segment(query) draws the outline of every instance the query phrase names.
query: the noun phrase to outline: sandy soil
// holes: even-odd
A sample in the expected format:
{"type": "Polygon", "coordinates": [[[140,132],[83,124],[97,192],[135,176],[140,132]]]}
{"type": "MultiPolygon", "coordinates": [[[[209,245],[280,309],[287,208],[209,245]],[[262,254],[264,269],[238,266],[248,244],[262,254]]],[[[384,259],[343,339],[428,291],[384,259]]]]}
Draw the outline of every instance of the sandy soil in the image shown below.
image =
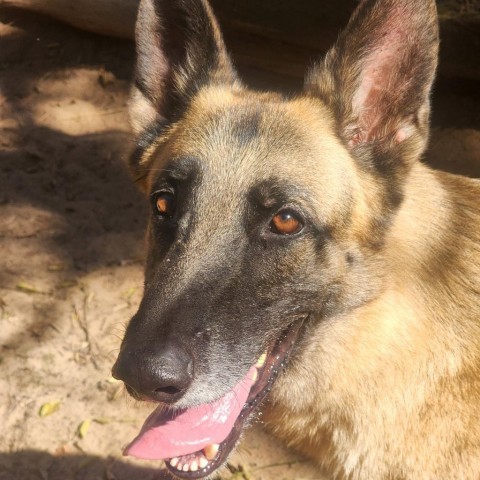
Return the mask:
{"type": "MultiPolygon", "coordinates": [[[[121,447],[134,436],[151,408],[131,401],[110,374],[126,322],[135,311],[142,292],[143,234],[146,204],[132,183],[124,163],[131,145],[125,108],[133,58],[133,45],[79,32],[46,19],[0,9],[0,363],[1,367],[0,386],[0,480],[89,480],[166,479],[160,464],[132,461],[121,457],[121,447]]],[[[478,85],[439,83],[434,99],[436,128],[427,160],[443,168],[480,177],[480,97],[478,85]]],[[[317,469],[293,452],[286,449],[256,426],[250,431],[220,477],[250,480],[322,479],[317,469]]]]}

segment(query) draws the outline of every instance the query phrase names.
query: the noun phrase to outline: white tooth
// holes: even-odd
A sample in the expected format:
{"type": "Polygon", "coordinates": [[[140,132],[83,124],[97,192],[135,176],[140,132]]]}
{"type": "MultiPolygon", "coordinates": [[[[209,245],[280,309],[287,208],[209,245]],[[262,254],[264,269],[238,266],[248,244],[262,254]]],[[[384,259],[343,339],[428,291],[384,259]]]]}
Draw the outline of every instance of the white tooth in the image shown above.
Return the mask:
{"type": "Polygon", "coordinates": [[[219,449],[219,445],[217,444],[208,444],[203,450],[208,460],[213,460],[217,454],[219,449]]]}
{"type": "Polygon", "coordinates": [[[266,353],[263,353],[259,358],[257,361],[257,364],[256,362],[255,367],[260,368],[265,364],[266,357],[266,353]]]}
{"type": "Polygon", "coordinates": [[[252,382],[255,383],[257,381],[258,377],[258,373],[257,369],[255,369],[252,376],[252,382]]]}
{"type": "Polygon", "coordinates": [[[190,465],[190,471],[196,472],[198,469],[198,464],[196,460],[194,460],[190,465]]]}
{"type": "Polygon", "coordinates": [[[208,464],[208,460],[203,456],[201,456],[199,460],[199,465],[201,469],[205,468],[208,464]]]}
{"type": "Polygon", "coordinates": [[[174,467],[178,464],[179,460],[179,458],[175,457],[171,459],[170,458],[169,464],[173,467],[174,467]]]}
{"type": "Polygon", "coordinates": [[[189,470],[189,465],[188,463],[184,465],[182,469],[184,472],[190,471],[189,470]]]}

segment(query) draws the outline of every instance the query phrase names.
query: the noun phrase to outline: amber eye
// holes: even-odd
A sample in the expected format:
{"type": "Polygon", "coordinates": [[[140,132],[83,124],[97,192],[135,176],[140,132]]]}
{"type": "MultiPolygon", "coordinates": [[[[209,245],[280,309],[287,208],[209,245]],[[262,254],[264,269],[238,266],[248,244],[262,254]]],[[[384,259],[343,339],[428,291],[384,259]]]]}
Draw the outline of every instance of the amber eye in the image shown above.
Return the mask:
{"type": "Polygon", "coordinates": [[[273,217],[271,223],[271,227],[273,232],[278,234],[285,235],[290,235],[295,234],[301,231],[303,227],[302,223],[295,214],[289,210],[282,210],[273,217]]]}
{"type": "Polygon", "coordinates": [[[175,211],[175,198],[173,194],[169,192],[161,192],[156,195],[155,200],[155,206],[158,214],[165,217],[172,217],[175,211]]]}

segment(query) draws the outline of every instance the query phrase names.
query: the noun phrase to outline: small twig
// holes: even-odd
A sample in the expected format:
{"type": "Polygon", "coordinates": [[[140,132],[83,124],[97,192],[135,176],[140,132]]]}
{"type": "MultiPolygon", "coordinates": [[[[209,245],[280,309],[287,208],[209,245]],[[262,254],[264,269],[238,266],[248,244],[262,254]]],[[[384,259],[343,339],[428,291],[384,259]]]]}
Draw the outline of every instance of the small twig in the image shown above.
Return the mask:
{"type": "Polygon", "coordinates": [[[90,334],[88,327],[87,312],[88,308],[88,304],[91,298],[91,294],[87,293],[83,287],[82,292],[84,293],[83,300],[83,315],[80,315],[77,308],[75,304],[73,304],[74,313],[78,323],[85,336],[85,340],[87,344],[87,352],[94,366],[97,370],[101,370],[95,358],[92,347],[93,343],[91,339],[90,334]]]}
{"type": "Polygon", "coordinates": [[[308,461],[306,460],[290,460],[292,461],[281,462],[265,465],[253,468],[252,467],[252,472],[254,472],[266,469],[283,466],[290,466],[295,464],[304,463],[308,461]]]}
{"type": "Polygon", "coordinates": [[[73,304],[74,316],[78,323],[81,329],[84,333],[86,342],[88,343],[89,349],[90,351],[89,334],[88,329],[81,318],[77,308],[75,304],[73,304]]]}
{"type": "Polygon", "coordinates": [[[244,479],[245,479],[243,472],[238,471],[238,472],[233,473],[227,480],[244,479]]]}
{"type": "Polygon", "coordinates": [[[77,115],[63,118],[62,121],[77,121],[81,119],[86,119],[101,116],[115,115],[116,114],[125,112],[125,110],[123,109],[118,109],[114,110],[111,110],[97,113],[89,115],[77,115]]]}

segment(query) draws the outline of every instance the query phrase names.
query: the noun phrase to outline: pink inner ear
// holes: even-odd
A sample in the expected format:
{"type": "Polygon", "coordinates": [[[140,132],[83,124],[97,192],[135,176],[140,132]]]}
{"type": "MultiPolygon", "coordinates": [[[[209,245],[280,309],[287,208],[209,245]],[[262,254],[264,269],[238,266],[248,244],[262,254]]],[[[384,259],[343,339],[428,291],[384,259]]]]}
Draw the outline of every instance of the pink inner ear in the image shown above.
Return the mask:
{"type": "MultiPolygon", "coordinates": [[[[412,18],[412,14],[406,5],[399,5],[392,2],[394,4],[391,8],[387,19],[380,22],[381,26],[377,31],[371,32],[372,37],[366,46],[367,52],[363,60],[363,67],[360,74],[360,84],[353,97],[352,102],[353,111],[358,117],[358,127],[350,141],[351,146],[370,140],[382,134],[395,132],[380,132],[390,115],[398,115],[398,106],[405,97],[412,83],[410,76],[415,72],[406,70],[406,61],[411,53],[413,38],[409,35],[408,22],[412,18]]],[[[409,128],[401,129],[399,125],[399,132],[394,136],[397,142],[404,141],[411,133],[409,128]]]]}

